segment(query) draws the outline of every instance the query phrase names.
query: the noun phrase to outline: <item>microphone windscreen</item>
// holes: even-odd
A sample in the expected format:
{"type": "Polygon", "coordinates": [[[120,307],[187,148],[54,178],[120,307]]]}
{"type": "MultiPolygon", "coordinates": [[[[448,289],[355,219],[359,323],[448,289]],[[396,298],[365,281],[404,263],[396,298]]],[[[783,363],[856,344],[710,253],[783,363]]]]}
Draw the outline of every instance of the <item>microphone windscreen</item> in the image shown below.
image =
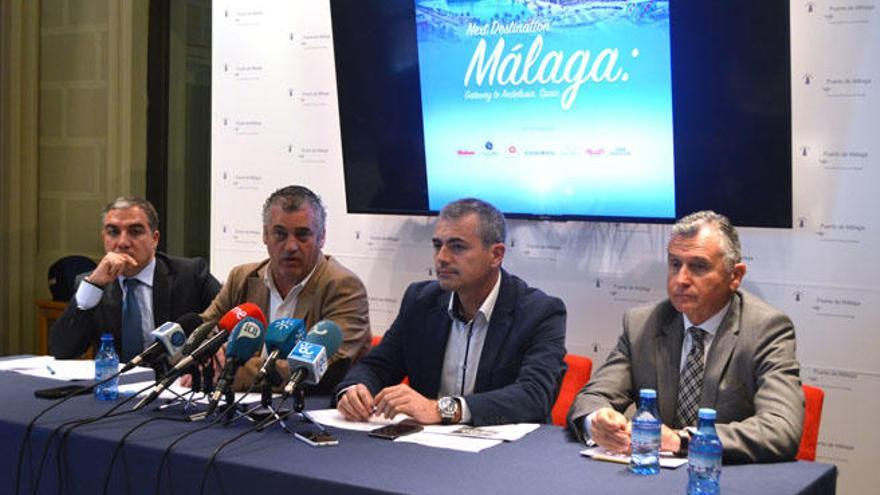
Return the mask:
{"type": "Polygon", "coordinates": [[[229,310],[218,322],[217,326],[227,332],[231,332],[238,323],[246,317],[251,317],[256,319],[262,323],[265,328],[266,322],[266,318],[263,312],[256,304],[246,302],[229,310]]]}
{"type": "Polygon", "coordinates": [[[182,315],[175,320],[182,328],[184,332],[187,337],[191,335],[196,328],[200,326],[203,322],[200,316],[196,313],[189,312],[182,315]]]}
{"type": "Polygon", "coordinates": [[[248,316],[241,320],[235,327],[230,335],[227,343],[226,354],[227,358],[237,358],[241,361],[245,361],[253,356],[262,348],[264,337],[264,324],[256,318],[248,316]]]}
{"type": "Polygon", "coordinates": [[[187,339],[182,349],[182,354],[187,355],[191,354],[196,349],[206,340],[216,327],[215,323],[209,322],[205,322],[198,326],[187,339]]]}
{"type": "Polygon", "coordinates": [[[328,356],[332,356],[340,347],[342,340],[342,333],[340,327],[334,322],[330,320],[321,320],[313,325],[306,337],[305,341],[321,345],[325,348],[328,356]]]}
{"type": "Polygon", "coordinates": [[[306,336],[306,330],[304,320],[292,318],[279,318],[272,322],[268,327],[266,331],[265,343],[267,348],[267,353],[277,349],[280,356],[287,356],[295,345],[306,336]]]}

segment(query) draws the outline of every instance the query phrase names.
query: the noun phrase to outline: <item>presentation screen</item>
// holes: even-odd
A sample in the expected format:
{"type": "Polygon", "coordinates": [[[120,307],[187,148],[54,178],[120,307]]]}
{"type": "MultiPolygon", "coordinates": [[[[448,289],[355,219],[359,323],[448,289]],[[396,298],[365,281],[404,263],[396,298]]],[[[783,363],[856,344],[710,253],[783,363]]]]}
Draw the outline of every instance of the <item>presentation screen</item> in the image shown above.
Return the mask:
{"type": "Polygon", "coordinates": [[[756,10],[747,14],[749,1],[732,6],[704,5],[726,2],[546,0],[331,0],[348,212],[432,214],[449,201],[466,196],[484,198],[512,217],[667,222],[698,209],[715,208],[742,225],[791,227],[791,146],[788,11],[753,1],[756,10]]]}

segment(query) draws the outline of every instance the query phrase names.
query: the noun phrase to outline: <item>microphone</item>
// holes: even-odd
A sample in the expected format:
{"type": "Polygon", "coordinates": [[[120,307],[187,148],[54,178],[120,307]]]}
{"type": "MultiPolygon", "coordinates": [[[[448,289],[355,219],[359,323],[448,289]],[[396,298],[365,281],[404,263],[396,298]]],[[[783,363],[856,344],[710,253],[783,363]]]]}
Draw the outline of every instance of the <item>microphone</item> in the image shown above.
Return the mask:
{"type": "Polygon", "coordinates": [[[305,339],[299,342],[290,353],[287,359],[291,371],[291,376],[283,391],[282,402],[303,384],[318,384],[327,370],[329,357],[337,351],[342,342],[342,334],[338,325],[331,320],[321,320],[312,327],[305,339]]]}
{"type": "MultiPolygon", "coordinates": [[[[228,333],[232,331],[239,321],[250,316],[259,321],[265,322],[265,317],[259,307],[251,303],[244,303],[233,308],[224,315],[217,324],[218,331],[202,341],[200,345],[177,363],[154,387],[150,394],[135,405],[134,409],[138,409],[153,401],[179,377],[191,367],[206,357],[212,356],[223,344],[228,333]]],[[[203,330],[204,325],[197,330],[210,333],[211,328],[203,330]]]]}
{"type": "Polygon", "coordinates": [[[148,348],[125,364],[120,373],[124,373],[143,363],[151,364],[164,354],[168,357],[169,361],[179,359],[180,353],[188,335],[192,334],[197,325],[201,321],[196,313],[187,313],[178,318],[179,323],[171,322],[166,322],[151,332],[154,342],[148,348]]]}
{"type": "Polygon", "coordinates": [[[240,321],[247,317],[251,317],[257,320],[265,327],[267,320],[260,307],[253,303],[245,302],[231,309],[222,317],[218,323],[218,327],[230,333],[238,323],[240,321]]]}
{"type": "Polygon", "coordinates": [[[266,360],[260,369],[256,378],[256,382],[263,380],[274,366],[275,362],[279,356],[287,356],[296,344],[306,337],[306,332],[304,320],[291,318],[279,318],[272,322],[267,329],[266,333],[265,344],[269,354],[266,360]]]}
{"type": "Polygon", "coordinates": [[[217,322],[206,322],[199,325],[189,336],[182,347],[181,354],[184,356],[188,356],[202,344],[209,336],[214,334],[217,330],[217,322]]]}
{"type": "Polygon", "coordinates": [[[252,317],[246,317],[238,323],[229,337],[226,350],[226,362],[219,379],[216,387],[211,395],[206,414],[211,415],[216,408],[222,395],[227,392],[231,385],[238,368],[252,357],[262,348],[264,337],[264,324],[252,317]]]}
{"type": "Polygon", "coordinates": [[[182,347],[173,355],[169,353],[168,358],[168,363],[171,367],[178,362],[182,357],[186,348],[186,343],[193,334],[204,324],[202,319],[198,313],[185,313],[175,320],[176,322],[181,325],[187,338],[182,347]]]}

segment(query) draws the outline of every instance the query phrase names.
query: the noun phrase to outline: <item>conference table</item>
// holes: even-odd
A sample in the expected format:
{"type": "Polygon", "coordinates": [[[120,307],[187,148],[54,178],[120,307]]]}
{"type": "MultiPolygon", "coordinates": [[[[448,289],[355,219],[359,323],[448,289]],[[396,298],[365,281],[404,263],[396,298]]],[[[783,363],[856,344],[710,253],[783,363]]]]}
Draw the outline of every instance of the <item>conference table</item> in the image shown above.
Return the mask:
{"type": "MultiPolygon", "coordinates": [[[[475,454],[369,437],[365,432],[331,429],[340,441],[337,447],[310,447],[277,427],[246,435],[220,452],[207,479],[204,493],[334,493],[421,493],[432,494],[483,493],[684,494],[687,481],[687,466],[650,476],[632,475],[625,465],[591,460],[578,454],[582,447],[565,429],[546,424],[518,441],[505,443],[475,454]]],[[[102,494],[111,456],[120,438],[132,427],[152,417],[180,413],[149,408],[74,429],[64,444],[62,479],[64,493],[102,494]]],[[[834,465],[809,462],[789,462],[751,465],[724,465],[720,486],[722,494],[835,494],[837,471],[834,465]]],[[[57,381],[2,371],[0,377],[0,494],[13,493],[19,449],[27,423],[52,402],[34,397],[33,390],[64,384],[57,381]]],[[[156,420],[145,425],[128,438],[114,466],[108,493],[155,493],[159,461],[167,446],[178,436],[203,424],[156,420]]],[[[161,493],[197,494],[202,474],[215,447],[247,429],[243,421],[226,427],[215,426],[190,436],[173,448],[161,478],[161,493]]],[[[32,493],[34,470],[51,431],[65,421],[102,414],[113,405],[88,395],[77,397],[49,412],[37,422],[26,452],[20,493],[32,493]]],[[[59,493],[56,459],[58,441],[52,443],[39,486],[39,493],[59,493]]],[[[327,398],[308,398],[306,409],[327,408],[327,398]]]]}

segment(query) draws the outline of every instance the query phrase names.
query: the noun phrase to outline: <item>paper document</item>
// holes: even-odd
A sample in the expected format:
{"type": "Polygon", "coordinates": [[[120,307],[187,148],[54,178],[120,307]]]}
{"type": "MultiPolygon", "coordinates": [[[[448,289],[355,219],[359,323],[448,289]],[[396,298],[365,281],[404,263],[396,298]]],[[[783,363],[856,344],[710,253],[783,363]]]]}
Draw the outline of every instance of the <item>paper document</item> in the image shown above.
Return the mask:
{"type": "MultiPolygon", "coordinates": [[[[623,464],[630,464],[630,456],[621,454],[612,453],[600,447],[596,446],[579,451],[583,455],[600,461],[613,462],[623,464]]],[[[664,468],[675,469],[687,463],[687,459],[676,457],[670,452],[660,452],[660,466],[664,468]]]]}
{"type": "MultiPolygon", "coordinates": [[[[153,381],[145,381],[136,383],[120,384],[118,390],[121,395],[132,395],[140,391],[140,396],[144,396],[150,393],[155,382],[153,381]],[[142,390],[146,387],[151,387],[144,390],[142,390]]],[[[159,395],[159,399],[175,399],[180,397],[187,398],[191,392],[190,388],[174,383],[159,395]]],[[[245,405],[253,404],[260,402],[262,397],[261,393],[235,393],[235,401],[241,400],[238,404],[245,405]]],[[[203,394],[199,393],[193,398],[193,402],[199,404],[207,404],[210,399],[203,394]]],[[[281,394],[273,394],[273,399],[279,397],[281,394]]]]}
{"type": "MultiPolygon", "coordinates": [[[[442,448],[467,452],[477,452],[499,444],[505,440],[512,441],[520,438],[540,426],[536,424],[522,424],[475,428],[467,425],[425,425],[424,431],[396,438],[395,442],[413,443],[431,447],[442,448]]],[[[309,415],[317,422],[325,426],[356,431],[370,431],[389,424],[393,424],[411,418],[407,415],[399,414],[390,420],[377,415],[370,418],[369,422],[360,422],[348,421],[335,409],[318,410],[308,411],[309,415]]]]}
{"type": "MultiPolygon", "coordinates": [[[[234,401],[241,405],[248,405],[261,402],[262,397],[261,393],[252,392],[247,394],[238,392],[236,392],[234,401]]],[[[211,397],[203,396],[195,401],[198,403],[203,404],[208,404],[211,397]]],[[[280,394],[273,394],[273,398],[280,397],[280,394]]],[[[189,393],[189,389],[185,389],[185,393],[189,393]]],[[[221,397],[221,403],[225,404],[225,402],[221,397]]]]}
{"type": "Polygon", "coordinates": [[[425,426],[425,432],[429,433],[451,435],[467,437],[506,441],[515,441],[520,439],[529,433],[539,428],[540,424],[528,423],[512,424],[488,426],[452,425],[433,425],[425,426]]]}
{"type": "Polygon", "coordinates": [[[45,368],[46,364],[51,364],[55,359],[51,356],[34,356],[29,357],[6,359],[0,360],[0,370],[7,371],[14,371],[19,372],[23,370],[27,370],[37,368],[45,368]]]}
{"type": "Polygon", "coordinates": [[[393,442],[413,443],[429,447],[442,448],[459,451],[476,453],[488,448],[501,444],[503,440],[498,440],[479,438],[465,437],[447,434],[432,433],[425,431],[424,431],[396,438],[393,442]]]}
{"type": "MultiPolygon", "coordinates": [[[[51,356],[38,356],[0,361],[0,370],[14,371],[26,375],[62,380],[93,380],[95,376],[95,366],[93,360],[57,360],[51,356]]],[[[127,373],[135,373],[148,371],[152,372],[151,368],[136,367],[127,373]]]]}
{"type": "Polygon", "coordinates": [[[324,409],[307,411],[313,420],[325,426],[349,430],[360,431],[369,431],[385,425],[394,424],[409,418],[407,415],[399,414],[390,420],[378,415],[372,416],[368,422],[359,422],[346,420],[337,409],[324,409]]]}

